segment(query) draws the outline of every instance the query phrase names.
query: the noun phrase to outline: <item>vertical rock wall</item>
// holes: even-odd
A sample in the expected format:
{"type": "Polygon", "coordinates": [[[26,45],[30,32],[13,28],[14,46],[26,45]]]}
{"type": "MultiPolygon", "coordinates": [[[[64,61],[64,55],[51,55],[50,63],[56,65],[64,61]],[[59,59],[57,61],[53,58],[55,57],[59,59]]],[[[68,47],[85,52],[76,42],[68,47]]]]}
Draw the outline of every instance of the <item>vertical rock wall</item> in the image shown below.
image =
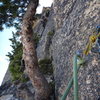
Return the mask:
{"type": "Polygon", "coordinates": [[[52,7],[50,8],[42,12],[42,15],[40,20],[39,21],[39,22],[35,28],[34,31],[36,33],[39,35],[40,35],[40,37],[38,45],[36,51],[37,49],[37,53],[38,59],[42,59],[50,57],[50,53],[49,48],[50,48],[51,40],[53,38],[51,38],[49,33],[54,31],[55,30],[54,21],[53,19],[54,15],[53,8],[52,7]],[[47,18],[46,15],[47,10],[49,10],[49,16],[48,14],[47,18]],[[46,17],[46,19],[46,21],[45,21],[43,17],[44,17],[46,17]],[[43,25],[45,22],[45,27],[43,27],[43,25]]]}
{"type": "Polygon", "coordinates": [[[8,68],[7,71],[4,77],[2,84],[6,83],[7,81],[11,81],[11,74],[8,68]]]}
{"type": "MultiPolygon", "coordinates": [[[[54,68],[55,86],[57,99],[60,100],[60,98],[64,92],[72,75],[72,60],[73,56],[77,49],[78,50],[84,50],[89,37],[93,32],[93,30],[99,23],[100,25],[100,0],[55,0],[54,3],[54,19],[56,28],[56,32],[54,36],[53,37],[52,44],[51,48],[53,52],[53,60],[54,68]]],[[[82,68],[80,70],[78,76],[79,74],[79,100],[98,100],[98,99],[100,96],[100,54],[96,53],[90,53],[90,56],[86,65],[82,68]]],[[[73,98],[73,93],[71,92],[66,100],[72,100],[73,98]]]]}
{"type": "MultiPolygon", "coordinates": [[[[54,0],[53,7],[53,8],[48,9],[51,10],[46,22],[45,27],[43,25],[43,19],[45,15],[45,12],[44,15],[43,13],[41,18],[36,25],[35,29],[34,27],[34,31],[36,34],[37,32],[40,37],[39,44],[38,42],[37,49],[37,55],[39,59],[42,59],[46,57],[51,57],[51,55],[53,59],[54,71],[55,86],[56,96],[56,100],[60,100],[60,99],[64,92],[68,84],[68,83],[72,76],[72,60],[73,56],[77,50],[84,50],[86,46],[88,39],[91,34],[93,34],[93,30],[99,23],[100,25],[100,0],[54,0]],[[55,29],[55,35],[54,33],[51,39],[50,33],[48,36],[48,33],[54,31],[55,29]]],[[[100,54],[91,52],[89,56],[89,58],[86,65],[80,69],[78,75],[79,75],[78,80],[79,78],[79,100],[99,100],[100,96],[100,54]]],[[[71,89],[71,92],[66,100],[73,100],[73,89],[71,89]]]]}

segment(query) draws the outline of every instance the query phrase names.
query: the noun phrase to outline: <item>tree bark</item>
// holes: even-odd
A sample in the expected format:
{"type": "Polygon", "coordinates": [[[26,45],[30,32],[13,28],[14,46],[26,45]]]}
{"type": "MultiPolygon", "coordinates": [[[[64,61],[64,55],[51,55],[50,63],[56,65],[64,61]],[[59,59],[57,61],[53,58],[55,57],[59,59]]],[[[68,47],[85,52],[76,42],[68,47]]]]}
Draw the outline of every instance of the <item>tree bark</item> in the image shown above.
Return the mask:
{"type": "Polygon", "coordinates": [[[21,31],[21,38],[23,46],[23,56],[25,63],[26,70],[29,77],[32,82],[33,85],[35,89],[35,100],[48,100],[48,98],[50,94],[50,89],[47,81],[43,75],[40,71],[39,69],[37,56],[35,48],[35,45],[33,39],[33,33],[32,24],[34,23],[32,23],[34,19],[34,16],[36,12],[36,9],[38,5],[39,0],[30,0],[30,2],[28,6],[27,10],[23,18],[22,26],[21,31]]]}

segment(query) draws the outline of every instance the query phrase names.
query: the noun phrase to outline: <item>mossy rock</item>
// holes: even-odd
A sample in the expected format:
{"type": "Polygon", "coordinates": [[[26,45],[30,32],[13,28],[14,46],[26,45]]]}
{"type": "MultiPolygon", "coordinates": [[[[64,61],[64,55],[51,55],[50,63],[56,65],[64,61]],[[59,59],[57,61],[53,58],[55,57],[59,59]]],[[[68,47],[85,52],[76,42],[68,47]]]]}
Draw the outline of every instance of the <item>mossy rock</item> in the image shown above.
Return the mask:
{"type": "Polygon", "coordinates": [[[48,75],[52,75],[53,73],[53,69],[52,60],[47,58],[43,59],[39,61],[39,66],[42,73],[48,75]]]}
{"type": "Polygon", "coordinates": [[[55,33],[55,31],[53,30],[48,32],[48,36],[53,36],[55,33]]]}
{"type": "Polygon", "coordinates": [[[40,36],[37,34],[39,33],[34,33],[33,35],[33,39],[35,44],[35,48],[37,48],[38,42],[39,44],[40,36]]]}

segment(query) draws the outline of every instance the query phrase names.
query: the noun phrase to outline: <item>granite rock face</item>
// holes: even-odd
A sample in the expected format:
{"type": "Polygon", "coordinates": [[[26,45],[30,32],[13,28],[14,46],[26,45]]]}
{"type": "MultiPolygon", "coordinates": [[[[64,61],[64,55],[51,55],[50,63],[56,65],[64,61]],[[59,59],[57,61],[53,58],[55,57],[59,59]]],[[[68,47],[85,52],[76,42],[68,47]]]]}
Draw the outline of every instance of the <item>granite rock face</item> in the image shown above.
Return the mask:
{"type": "Polygon", "coordinates": [[[7,71],[4,77],[2,84],[6,83],[7,81],[11,81],[11,74],[8,68],[7,71]]]}
{"type": "Polygon", "coordinates": [[[12,96],[14,95],[5,95],[1,97],[0,96],[0,100],[19,100],[16,98],[12,96]]]}
{"type": "Polygon", "coordinates": [[[18,83],[17,85],[17,82],[13,83],[12,83],[9,81],[7,82],[0,87],[0,100],[34,100],[34,89],[30,81],[29,81],[25,83],[18,83]]]}
{"type": "MultiPolygon", "coordinates": [[[[64,92],[72,75],[72,60],[73,56],[77,50],[84,50],[86,46],[88,39],[91,34],[93,34],[93,30],[99,23],[100,25],[100,0],[55,0],[53,5],[54,7],[54,18],[56,29],[55,35],[53,37],[52,44],[51,48],[53,52],[52,56],[53,56],[54,71],[55,83],[56,95],[58,100],[60,100],[60,97],[64,92]]],[[[100,96],[100,54],[98,54],[90,53],[89,59],[88,60],[87,65],[84,65],[84,67],[80,69],[79,74],[79,96],[80,100],[98,100],[98,99],[100,96]]],[[[73,96],[72,92],[71,92],[66,100],[72,100],[73,96]]]]}
{"type": "MultiPolygon", "coordinates": [[[[53,9],[50,7],[45,8],[44,6],[42,14],[40,19],[39,19],[35,22],[35,26],[33,26],[33,30],[35,34],[36,33],[40,38],[39,42],[37,46],[37,55],[39,59],[49,58],[50,57],[49,50],[50,45],[52,38],[52,34],[50,33],[54,32],[54,25],[53,16],[54,12],[53,14],[53,9]],[[51,34],[48,34],[49,33],[51,34]]],[[[3,81],[2,86],[0,88],[0,100],[34,100],[34,88],[31,83],[31,82],[22,83],[15,81],[17,82],[13,83],[11,81],[11,75],[9,71],[9,69],[8,69],[3,81]]],[[[48,76],[45,76],[48,82],[51,83],[53,79],[52,80],[53,76],[51,75],[52,76],[46,75],[48,76]]],[[[53,96],[51,96],[51,99],[53,100],[53,96]]]]}
{"type": "MultiPolygon", "coordinates": [[[[55,90],[56,100],[60,100],[61,96],[62,96],[67,86],[69,81],[71,78],[73,73],[72,72],[73,60],[72,60],[74,55],[77,50],[84,50],[88,41],[89,36],[92,35],[95,28],[99,23],[100,25],[100,0],[54,0],[53,6],[51,8],[47,8],[46,12],[43,12],[41,19],[38,20],[34,28],[34,32],[38,34],[41,37],[37,46],[37,53],[38,59],[51,58],[53,63],[54,69],[55,90]]],[[[86,64],[81,68],[80,69],[78,74],[79,86],[79,100],[100,100],[100,54],[96,53],[90,52],[89,56],[85,57],[88,58],[86,64]]],[[[24,99],[25,100],[31,100],[31,98],[27,99],[28,96],[33,97],[31,94],[35,95],[34,94],[34,88],[32,91],[30,85],[27,85],[28,91],[26,88],[22,88],[19,86],[13,89],[23,89],[18,92],[18,90],[16,96],[20,94],[24,99]]],[[[73,100],[73,89],[71,89],[70,93],[66,99],[67,100],[73,100]]],[[[12,94],[7,94],[5,91],[3,95],[0,91],[0,94],[2,94],[2,96],[10,95],[12,98],[12,94]]],[[[0,100],[4,100],[2,99],[0,99],[0,100]]],[[[44,10],[46,9],[45,7],[44,10]]]]}
{"type": "Polygon", "coordinates": [[[54,16],[53,8],[52,7],[50,8],[46,8],[48,9],[46,10],[45,12],[43,8],[43,12],[41,18],[38,23],[36,27],[35,26],[34,31],[36,34],[37,32],[39,36],[40,34],[40,38],[37,48],[37,53],[38,59],[43,59],[47,57],[47,58],[50,57],[50,50],[49,52],[50,45],[52,41],[52,37],[51,39],[52,35],[50,38],[49,34],[50,32],[54,32],[55,27],[54,24],[53,16],[54,16]],[[47,17],[46,15],[47,11],[49,11],[49,15],[47,17]],[[46,26],[43,25],[44,23],[45,25],[46,26]],[[45,20],[44,18],[45,16],[45,20]]]}

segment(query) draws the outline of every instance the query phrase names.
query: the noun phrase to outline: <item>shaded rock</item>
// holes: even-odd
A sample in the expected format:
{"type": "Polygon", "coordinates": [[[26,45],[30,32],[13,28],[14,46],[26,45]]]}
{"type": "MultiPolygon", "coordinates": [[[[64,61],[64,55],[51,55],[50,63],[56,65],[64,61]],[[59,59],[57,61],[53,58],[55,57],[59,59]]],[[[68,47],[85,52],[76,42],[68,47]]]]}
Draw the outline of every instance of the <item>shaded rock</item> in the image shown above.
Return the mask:
{"type": "Polygon", "coordinates": [[[4,97],[4,99],[5,100],[6,100],[5,98],[9,98],[7,100],[15,100],[19,99],[17,100],[33,100],[34,96],[34,89],[30,81],[29,81],[25,83],[18,83],[20,84],[16,83],[18,84],[13,84],[9,82],[7,84],[7,82],[3,85],[0,87],[0,98],[1,96],[0,100],[3,100],[4,97]],[[14,99],[15,97],[16,99],[14,99]]]}
{"type": "Polygon", "coordinates": [[[17,86],[17,90],[19,91],[16,92],[16,96],[20,99],[27,100],[34,100],[34,92],[35,94],[34,89],[30,81],[26,83],[21,83],[17,86]]]}
{"type": "MultiPolygon", "coordinates": [[[[0,100],[19,100],[19,99],[15,98],[15,97],[13,97],[13,95],[5,95],[0,97],[0,100]]],[[[21,100],[21,99],[20,100],[21,100]]]]}
{"type": "MultiPolygon", "coordinates": [[[[49,47],[51,43],[48,42],[51,42],[50,36],[48,40],[48,32],[50,32],[54,30],[55,29],[54,24],[53,15],[54,17],[53,13],[54,15],[52,7],[48,9],[51,11],[49,12],[49,16],[47,16],[47,21],[44,29],[44,26],[43,28],[41,21],[39,23],[35,29],[34,28],[34,32],[39,34],[41,36],[40,39],[39,43],[38,44],[37,51],[37,55],[39,59],[44,59],[47,55],[47,57],[51,56],[49,54],[49,48],[47,48],[48,46],[47,45],[49,44],[49,47]],[[42,31],[41,29],[42,27],[42,31]]],[[[43,16],[47,15],[45,13],[47,12],[44,12],[43,16]]]]}

